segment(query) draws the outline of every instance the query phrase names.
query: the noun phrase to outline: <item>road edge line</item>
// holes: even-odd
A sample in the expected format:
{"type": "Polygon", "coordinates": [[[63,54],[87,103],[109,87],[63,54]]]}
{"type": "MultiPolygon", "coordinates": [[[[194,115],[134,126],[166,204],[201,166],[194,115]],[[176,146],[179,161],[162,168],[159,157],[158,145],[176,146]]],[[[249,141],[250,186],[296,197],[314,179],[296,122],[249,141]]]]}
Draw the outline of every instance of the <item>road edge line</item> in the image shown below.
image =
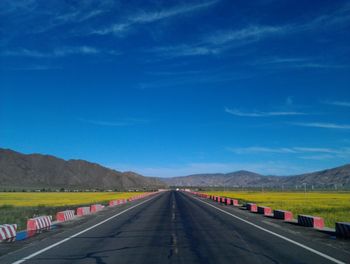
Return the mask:
{"type": "Polygon", "coordinates": [[[100,222],[81,231],[62,240],[55,243],[25,257],[18,260],[14,262],[11,263],[14,264],[20,264],[37,256],[47,251],[76,237],[103,224],[119,216],[124,213],[141,205],[157,197],[158,195],[151,197],[151,198],[133,206],[118,213],[100,222]]]}
{"type": "Polygon", "coordinates": [[[230,213],[224,210],[202,200],[192,196],[189,197],[193,197],[192,198],[212,207],[222,212],[248,224],[254,227],[270,234],[277,237],[282,239],[311,252],[322,257],[331,261],[338,264],[346,264],[345,262],[341,261],[321,252],[307,246],[291,239],[260,226],[253,223],[240,217],[230,213]]]}

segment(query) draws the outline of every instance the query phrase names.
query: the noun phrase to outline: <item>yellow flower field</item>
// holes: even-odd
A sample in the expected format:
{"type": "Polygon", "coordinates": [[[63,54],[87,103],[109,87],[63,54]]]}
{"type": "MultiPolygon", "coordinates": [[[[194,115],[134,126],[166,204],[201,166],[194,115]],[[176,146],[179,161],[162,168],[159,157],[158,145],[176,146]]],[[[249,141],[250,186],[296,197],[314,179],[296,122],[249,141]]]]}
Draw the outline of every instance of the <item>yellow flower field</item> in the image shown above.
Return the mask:
{"type": "Polygon", "coordinates": [[[73,205],[88,204],[100,202],[108,202],[106,201],[122,198],[129,198],[136,195],[143,193],[144,192],[78,192],[74,193],[70,192],[47,192],[49,193],[41,192],[26,192],[17,192],[13,193],[7,192],[0,192],[0,206],[7,205],[18,207],[46,206],[55,207],[69,205],[73,205]]]}
{"type": "Polygon", "coordinates": [[[263,192],[241,191],[234,192],[230,191],[228,192],[202,192],[204,193],[235,198],[243,202],[253,202],[259,205],[269,206],[273,209],[279,209],[292,211],[295,217],[299,214],[305,214],[323,217],[325,221],[326,226],[334,228],[335,222],[350,222],[350,192],[271,192],[263,192]]]}
{"type": "Polygon", "coordinates": [[[18,224],[18,230],[22,230],[26,228],[26,222],[28,218],[40,215],[50,215],[54,216],[59,211],[70,209],[74,209],[82,205],[89,205],[95,203],[103,203],[107,204],[110,200],[125,198],[130,198],[144,192],[75,192],[56,192],[58,193],[50,192],[19,192],[15,193],[9,192],[0,192],[0,224],[18,224]]]}

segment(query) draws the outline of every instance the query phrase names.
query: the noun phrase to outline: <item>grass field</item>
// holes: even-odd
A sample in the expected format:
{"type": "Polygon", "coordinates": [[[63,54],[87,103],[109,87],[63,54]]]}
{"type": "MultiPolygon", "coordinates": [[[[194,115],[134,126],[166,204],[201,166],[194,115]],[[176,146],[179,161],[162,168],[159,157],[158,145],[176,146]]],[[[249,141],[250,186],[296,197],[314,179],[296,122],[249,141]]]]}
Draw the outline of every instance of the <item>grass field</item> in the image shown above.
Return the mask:
{"type": "Polygon", "coordinates": [[[273,209],[279,209],[292,211],[295,217],[299,214],[305,214],[323,217],[325,221],[326,226],[331,227],[335,227],[335,222],[350,222],[350,192],[306,192],[308,193],[300,192],[263,192],[241,191],[233,192],[205,192],[204,193],[235,198],[241,201],[242,203],[247,202],[253,202],[259,205],[269,206],[273,209]]]}
{"type": "Polygon", "coordinates": [[[0,192],[0,224],[11,223],[17,223],[19,231],[25,229],[26,225],[26,220],[34,216],[43,215],[55,215],[56,212],[68,209],[74,209],[77,207],[84,205],[89,205],[95,203],[105,203],[111,200],[123,198],[129,198],[143,192],[114,192],[68,193],[63,192],[51,193],[33,193],[17,192],[13,193],[5,192],[0,192]]]}

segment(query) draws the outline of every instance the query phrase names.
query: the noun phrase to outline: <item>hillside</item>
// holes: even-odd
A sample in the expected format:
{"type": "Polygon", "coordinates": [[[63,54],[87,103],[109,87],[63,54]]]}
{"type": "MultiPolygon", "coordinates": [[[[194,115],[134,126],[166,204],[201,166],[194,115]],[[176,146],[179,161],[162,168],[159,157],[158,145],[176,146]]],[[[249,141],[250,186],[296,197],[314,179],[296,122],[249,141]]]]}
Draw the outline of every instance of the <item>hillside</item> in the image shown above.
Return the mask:
{"type": "Polygon", "coordinates": [[[132,172],[121,172],[104,167],[98,164],[82,160],[65,160],[49,155],[33,154],[27,155],[7,149],[0,149],[0,175],[1,189],[10,188],[48,188],[55,189],[59,188],[74,189],[93,189],[98,188],[102,189],[123,190],[134,188],[154,188],[163,187],[165,184],[156,179],[142,176],[132,172]]]}
{"type": "Polygon", "coordinates": [[[279,187],[283,186],[288,187],[292,187],[299,186],[304,184],[311,185],[315,187],[329,187],[333,186],[344,187],[350,187],[350,165],[346,165],[336,168],[299,175],[291,176],[266,176],[247,171],[239,171],[225,174],[221,173],[211,174],[198,174],[179,177],[165,178],[161,179],[170,186],[195,186],[202,187],[206,186],[215,187],[259,187],[263,186],[268,187],[279,187]]]}

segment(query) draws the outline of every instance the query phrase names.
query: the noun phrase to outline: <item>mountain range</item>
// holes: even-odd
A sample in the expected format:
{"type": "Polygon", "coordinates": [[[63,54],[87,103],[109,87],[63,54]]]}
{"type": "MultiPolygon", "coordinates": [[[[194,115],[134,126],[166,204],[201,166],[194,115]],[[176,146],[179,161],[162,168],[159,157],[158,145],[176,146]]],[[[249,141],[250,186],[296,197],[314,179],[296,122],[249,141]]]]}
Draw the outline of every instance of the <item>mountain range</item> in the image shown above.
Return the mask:
{"type": "Polygon", "coordinates": [[[169,186],[182,186],[186,187],[190,186],[205,187],[203,186],[218,187],[290,187],[301,186],[305,184],[319,188],[336,187],[350,187],[350,164],[326,170],[292,176],[266,176],[245,170],[228,173],[204,174],[200,174],[178,177],[167,178],[162,180],[169,186]]]}
{"type": "Polygon", "coordinates": [[[0,148],[0,189],[40,189],[44,188],[57,189],[100,189],[123,190],[139,188],[161,188],[166,185],[157,179],[143,176],[133,172],[121,172],[101,166],[101,165],[82,160],[64,160],[50,155],[34,154],[25,155],[12,150],[0,148]]]}
{"type": "Polygon", "coordinates": [[[267,176],[244,170],[228,173],[198,174],[186,176],[166,178],[146,177],[134,172],[122,172],[101,166],[101,165],[82,160],[64,160],[51,155],[33,154],[24,154],[8,149],[4,149],[0,148],[0,189],[36,189],[40,188],[80,190],[87,189],[119,190],[136,189],[150,189],[163,188],[167,186],[182,187],[196,186],[197,187],[264,187],[293,188],[296,186],[303,186],[304,184],[318,188],[341,187],[350,188],[350,164],[335,168],[315,172],[292,176],[267,176]]]}

